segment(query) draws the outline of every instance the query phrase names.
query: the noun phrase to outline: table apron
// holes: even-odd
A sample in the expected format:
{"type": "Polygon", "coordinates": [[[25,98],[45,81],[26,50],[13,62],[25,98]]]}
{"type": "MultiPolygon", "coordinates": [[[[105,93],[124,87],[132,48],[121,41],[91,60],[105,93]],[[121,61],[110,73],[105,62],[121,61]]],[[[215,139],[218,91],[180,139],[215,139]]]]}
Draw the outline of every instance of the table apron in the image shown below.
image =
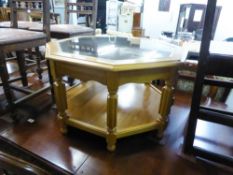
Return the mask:
{"type": "Polygon", "coordinates": [[[136,70],[118,71],[120,72],[107,70],[97,68],[80,65],[75,65],[70,63],[60,62],[53,61],[55,66],[54,68],[56,73],[56,76],[63,76],[67,75],[72,77],[73,78],[82,79],[80,80],[87,81],[92,80],[97,81],[105,85],[107,85],[111,82],[112,84],[113,80],[118,86],[128,83],[148,83],[154,80],[160,79],[161,80],[168,80],[175,79],[176,77],[177,66],[171,66],[155,68],[140,69],[136,70]]]}

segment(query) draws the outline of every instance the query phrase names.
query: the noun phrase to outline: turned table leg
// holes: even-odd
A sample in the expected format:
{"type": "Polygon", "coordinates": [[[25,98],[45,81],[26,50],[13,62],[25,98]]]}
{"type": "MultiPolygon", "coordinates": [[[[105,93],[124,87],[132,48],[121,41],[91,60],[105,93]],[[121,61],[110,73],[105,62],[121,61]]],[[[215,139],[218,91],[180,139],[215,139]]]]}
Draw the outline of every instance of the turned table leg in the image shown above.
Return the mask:
{"type": "Polygon", "coordinates": [[[170,111],[170,109],[173,103],[174,88],[173,85],[174,84],[172,80],[167,80],[165,81],[165,85],[162,89],[161,99],[159,109],[160,118],[158,119],[161,127],[160,126],[159,135],[163,135],[163,132],[166,126],[168,118],[168,115],[170,111]]]}
{"type": "Polygon", "coordinates": [[[57,73],[56,68],[53,61],[50,61],[50,65],[52,77],[54,81],[53,86],[55,98],[56,104],[57,105],[58,117],[60,127],[60,131],[63,133],[67,133],[67,129],[66,122],[68,118],[66,113],[67,105],[66,90],[65,85],[62,80],[62,76],[59,76],[57,73]]]}
{"type": "Polygon", "coordinates": [[[114,151],[116,147],[116,139],[117,141],[116,132],[117,114],[117,97],[118,99],[117,92],[117,87],[116,89],[112,89],[108,87],[108,91],[109,93],[107,99],[107,133],[108,131],[106,140],[107,144],[107,149],[110,151],[114,151]]]}
{"type": "Polygon", "coordinates": [[[67,117],[66,111],[67,107],[66,96],[66,91],[64,83],[62,82],[62,78],[60,77],[61,78],[56,78],[53,87],[54,85],[55,97],[58,113],[58,117],[60,128],[60,130],[62,133],[66,133],[67,131],[66,123],[67,117]]]}

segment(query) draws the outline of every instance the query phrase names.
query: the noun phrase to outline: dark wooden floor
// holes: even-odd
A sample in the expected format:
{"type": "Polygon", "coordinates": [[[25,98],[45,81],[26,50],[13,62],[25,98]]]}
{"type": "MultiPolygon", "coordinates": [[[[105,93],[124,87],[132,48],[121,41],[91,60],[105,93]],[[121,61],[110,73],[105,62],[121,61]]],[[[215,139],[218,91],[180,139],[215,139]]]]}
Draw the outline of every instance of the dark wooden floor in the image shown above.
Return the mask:
{"type": "MultiPolygon", "coordinates": [[[[121,139],[117,142],[117,149],[113,154],[106,150],[105,140],[99,137],[71,128],[68,135],[63,135],[59,132],[58,125],[56,118],[56,110],[50,108],[40,114],[30,117],[35,117],[35,123],[30,123],[26,121],[13,125],[0,118],[0,148],[4,150],[23,157],[32,161],[48,170],[53,174],[99,175],[130,175],[128,174],[138,175],[205,175],[203,174],[229,175],[233,173],[223,168],[219,168],[195,161],[190,157],[182,155],[181,150],[186,123],[190,108],[191,99],[191,95],[183,92],[176,92],[175,104],[172,107],[169,118],[169,123],[163,138],[159,143],[154,137],[154,133],[152,132],[121,139]]],[[[195,144],[233,156],[233,142],[232,137],[233,129],[209,124],[202,122],[198,122],[198,129],[195,144]]],[[[40,97],[48,100],[49,96],[45,95],[40,97]]]]}

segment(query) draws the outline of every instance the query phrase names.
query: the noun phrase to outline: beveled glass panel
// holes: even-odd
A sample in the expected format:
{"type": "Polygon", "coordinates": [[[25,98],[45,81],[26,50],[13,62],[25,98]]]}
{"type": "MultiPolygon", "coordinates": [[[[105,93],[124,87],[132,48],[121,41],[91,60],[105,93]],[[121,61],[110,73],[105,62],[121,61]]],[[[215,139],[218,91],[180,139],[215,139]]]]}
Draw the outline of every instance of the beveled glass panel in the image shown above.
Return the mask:
{"type": "Polygon", "coordinates": [[[102,62],[114,64],[134,63],[139,62],[149,62],[154,61],[158,59],[165,59],[171,57],[173,52],[175,48],[170,45],[158,40],[142,38],[133,38],[105,35],[100,36],[95,36],[81,37],[73,38],[59,42],[60,51],[55,53],[55,55],[66,56],[75,59],[84,59],[88,61],[102,62]]]}

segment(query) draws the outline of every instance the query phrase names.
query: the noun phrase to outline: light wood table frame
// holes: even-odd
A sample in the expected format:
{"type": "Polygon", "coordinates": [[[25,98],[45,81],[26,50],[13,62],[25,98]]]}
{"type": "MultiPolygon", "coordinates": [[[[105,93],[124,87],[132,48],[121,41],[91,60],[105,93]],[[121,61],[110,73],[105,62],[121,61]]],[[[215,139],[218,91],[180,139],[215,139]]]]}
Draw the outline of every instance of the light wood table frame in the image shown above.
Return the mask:
{"type": "MultiPolygon", "coordinates": [[[[70,125],[106,138],[107,145],[107,149],[111,151],[115,150],[117,139],[131,135],[157,129],[161,134],[165,128],[168,116],[173,99],[174,86],[176,78],[177,70],[179,63],[179,59],[172,57],[157,59],[151,62],[131,63],[122,64],[104,63],[95,58],[80,55],[68,54],[64,54],[61,50],[59,43],[69,40],[64,40],[62,41],[58,41],[52,42],[47,45],[46,56],[50,63],[52,76],[54,81],[54,86],[55,96],[58,113],[58,118],[60,122],[60,128],[62,133],[67,133],[67,125],[70,125]],[[151,123],[143,123],[138,126],[130,128],[120,132],[117,129],[117,119],[118,91],[119,87],[128,83],[141,83],[148,86],[152,80],[156,80],[157,79],[165,80],[165,85],[159,93],[161,97],[158,114],[159,116],[151,123]],[[84,122],[79,121],[70,117],[67,113],[67,90],[61,78],[66,75],[68,75],[86,82],[92,80],[96,81],[107,87],[108,94],[107,99],[106,128],[102,128],[102,129],[84,122]]],[[[158,93],[158,89],[154,88],[158,93]]]]}

